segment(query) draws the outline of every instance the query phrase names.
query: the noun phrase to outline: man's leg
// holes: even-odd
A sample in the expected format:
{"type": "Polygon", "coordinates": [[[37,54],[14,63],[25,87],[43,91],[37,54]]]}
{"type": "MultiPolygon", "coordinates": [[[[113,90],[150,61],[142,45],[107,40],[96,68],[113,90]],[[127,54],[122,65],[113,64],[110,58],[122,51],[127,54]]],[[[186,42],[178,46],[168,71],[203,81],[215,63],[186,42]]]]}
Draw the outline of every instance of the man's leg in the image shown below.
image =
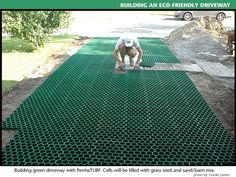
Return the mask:
{"type": "Polygon", "coordinates": [[[126,53],[126,49],[125,45],[121,45],[120,48],[120,54],[122,62],[123,64],[124,62],[124,61],[126,53]]]}
{"type": "Polygon", "coordinates": [[[129,59],[130,61],[130,66],[134,66],[134,63],[133,58],[130,57],[129,59]]]}
{"type": "Polygon", "coordinates": [[[133,66],[134,64],[133,58],[137,55],[137,50],[135,48],[131,48],[128,52],[128,54],[130,61],[130,66],[133,66]]]}

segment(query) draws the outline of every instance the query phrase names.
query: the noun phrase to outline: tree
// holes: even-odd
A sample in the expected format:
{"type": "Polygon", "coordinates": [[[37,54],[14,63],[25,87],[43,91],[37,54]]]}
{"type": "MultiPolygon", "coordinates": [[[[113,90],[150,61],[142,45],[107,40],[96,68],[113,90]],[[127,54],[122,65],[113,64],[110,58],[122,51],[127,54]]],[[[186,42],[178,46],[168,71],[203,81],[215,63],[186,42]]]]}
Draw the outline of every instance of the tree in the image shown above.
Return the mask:
{"type": "Polygon", "coordinates": [[[60,29],[68,27],[69,24],[70,12],[66,11],[3,11],[2,16],[2,26],[3,32],[9,33],[8,34],[12,37],[16,37],[24,40],[28,42],[37,49],[39,47],[43,46],[50,35],[57,30],[60,29]]]}

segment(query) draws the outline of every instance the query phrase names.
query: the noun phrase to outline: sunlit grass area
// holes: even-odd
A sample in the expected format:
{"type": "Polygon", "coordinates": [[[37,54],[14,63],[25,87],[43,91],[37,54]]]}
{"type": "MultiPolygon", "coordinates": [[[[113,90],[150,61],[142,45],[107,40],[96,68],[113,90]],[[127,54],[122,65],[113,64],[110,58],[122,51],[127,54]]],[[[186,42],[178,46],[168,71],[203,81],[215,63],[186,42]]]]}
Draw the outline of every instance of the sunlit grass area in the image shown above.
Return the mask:
{"type": "Polygon", "coordinates": [[[76,35],[70,35],[64,34],[66,35],[58,35],[50,37],[48,41],[45,46],[36,50],[27,42],[20,39],[15,38],[11,38],[7,36],[2,36],[2,93],[6,93],[20,81],[22,80],[36,69],[45,64],[49,58],[53,55],[57,54],[60,49],[65,47],[69,45],[76,39],[80,39],[80,36],[76,35]]]}
{"type": "Polygon", "coordinates": [[[7,92],[12,88],[18,83],[18,81],[4,80],[2,80],[2,94],[3,94],[7,92]]]}

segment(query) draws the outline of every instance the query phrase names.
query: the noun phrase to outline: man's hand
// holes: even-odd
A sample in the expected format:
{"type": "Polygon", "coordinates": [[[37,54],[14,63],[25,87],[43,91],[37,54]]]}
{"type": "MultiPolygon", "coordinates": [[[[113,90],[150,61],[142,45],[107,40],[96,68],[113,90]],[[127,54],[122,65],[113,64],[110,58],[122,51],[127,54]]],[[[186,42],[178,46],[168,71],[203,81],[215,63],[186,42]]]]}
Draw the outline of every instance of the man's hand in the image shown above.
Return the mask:
{"type": "Polygon", "coordinates": [[[119,65],[120,70],[123,71],[125,70],[125,64],[122,62],[120,62],[119,65]]]}
{"type": "Polygon", "coordinates": [[[140,71],[140,67],[139,64],[136,63],[134,66],[134,70],[138,71],[139,69],[140,71]]]}

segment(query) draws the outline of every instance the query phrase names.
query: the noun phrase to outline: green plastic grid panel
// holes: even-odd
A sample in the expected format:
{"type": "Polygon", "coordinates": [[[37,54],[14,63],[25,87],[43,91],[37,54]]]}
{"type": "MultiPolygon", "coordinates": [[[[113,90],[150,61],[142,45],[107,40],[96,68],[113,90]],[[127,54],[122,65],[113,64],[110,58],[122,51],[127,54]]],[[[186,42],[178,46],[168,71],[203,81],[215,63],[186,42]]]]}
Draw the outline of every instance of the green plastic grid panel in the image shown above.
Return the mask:
{"type": "Polygon", "coordinates": [[[141,46],[143,50],[143,54],[141,66],[147,67],[151,67],[155,65],[155,63],[180,63],[180,62],[172,53],[169,49],[160,38],[139,38],[140,46],[141,46]]]}
{"type": "MultiPolygon", "coordinates": [[[[87,49],[90,43],[85,46],[74,56],[69,59],[57,70],[20,105],[3,123],[3,128],[17,128],[18,132],[12,141],[2,151],[2,165],[231,165],[235,163],[234,155],[234,141],[230,134],[221,124],[186,74],[181,71],[129,71],[128,74],[114,75],[111,70],[92,68],[96,65],[100,66],[98,57],[84,54],[83,49],[87,49]],[[84,67],[78,69],[80,62],[84,67]],[[67,65],[72,65],[68,69],[67,65]],[[63,70],[67,70],[66,75],[63,70]]],[[[115,39],[111,44],[104,39],[97,39],[91,40],[91,44],[97,43],[100,53],[105,53],[108,47],[112,49],[115,39]],[[100,48],[105,40],[107,48],[100,48]]],[[[104,64],[111,64],[110,58],[105,55],[99,55],[104,64]]],[[[92,49],[96,51],[96,46],[92,49]]]]}

